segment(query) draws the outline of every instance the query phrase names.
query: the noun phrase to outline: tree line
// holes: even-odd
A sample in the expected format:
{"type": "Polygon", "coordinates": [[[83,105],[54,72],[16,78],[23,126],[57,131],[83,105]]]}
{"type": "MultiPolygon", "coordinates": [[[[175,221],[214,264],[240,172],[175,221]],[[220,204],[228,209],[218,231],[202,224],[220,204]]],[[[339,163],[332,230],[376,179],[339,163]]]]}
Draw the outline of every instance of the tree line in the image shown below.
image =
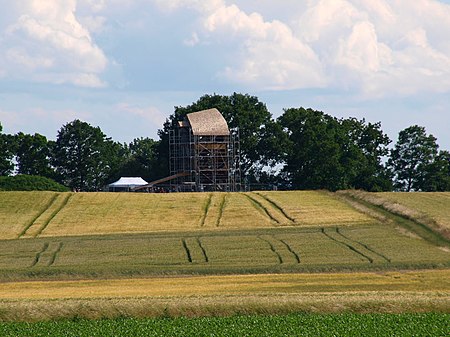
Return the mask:
{"type": "Polygon", "coordinates": [[[30,135],[20,132],[14,135],[4,134],[0,123],[0,176],[6,176],[14,174],[40,176],[52,179],[72,189],[83,191],[96,191],[122,176],[140,176],[149,181],[167,176],[169,157],[169,130],[177,125],[188,113],[216,107],[221,112],[231,128],[238,128],[240,134],[241,170],[246,185],[259,184],[274,185],[281,189],[363,189],[369,191],[450,191],[450,151],[440,150],[435,137],[427,133],[424,127],[413,125],[401,131],[395,144],[390,147],[391,139],[382,131],[380,123],[372,123],[354,118],[340,119],[313,109],[297,108],[286,108],[282,115],[275,119],[258,97],[236,93],[229,96],[217,95],[204,95],[191,105],[175,108],[158,133],[159,139],[137,138],[129,143],[119,143],[104,134],[101,129],[79,120],[75,120],[62,126],[54,142],[39,134],[30,135]]]}

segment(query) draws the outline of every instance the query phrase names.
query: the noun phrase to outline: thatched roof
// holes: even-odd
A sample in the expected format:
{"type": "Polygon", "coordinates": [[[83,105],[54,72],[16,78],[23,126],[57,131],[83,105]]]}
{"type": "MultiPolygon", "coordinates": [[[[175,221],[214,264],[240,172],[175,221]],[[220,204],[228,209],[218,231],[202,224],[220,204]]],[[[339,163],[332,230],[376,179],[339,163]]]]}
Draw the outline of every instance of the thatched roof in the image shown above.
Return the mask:
{"type": "Polygon", "coordinates": [[[216,108],[201,111],[187,114],[187,118],[190,124],[192,131],[194,135],[203,136],[228,136],[230,132],[226,121],[220,112],[216,108]]]}

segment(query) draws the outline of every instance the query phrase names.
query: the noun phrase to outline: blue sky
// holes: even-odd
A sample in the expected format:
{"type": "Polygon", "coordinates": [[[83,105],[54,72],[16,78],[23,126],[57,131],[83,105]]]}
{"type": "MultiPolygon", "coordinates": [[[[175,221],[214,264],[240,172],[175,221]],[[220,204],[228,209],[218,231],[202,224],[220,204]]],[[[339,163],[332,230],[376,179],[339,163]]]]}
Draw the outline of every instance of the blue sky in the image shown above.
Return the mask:
{"type": "Polygon", "coordinates": [[[450,149],[450,1],[424,0],[283,0],[56,0],[0,0],[3,9],[0,15],[0,119],[5,133],[41,133],[53,140],[62,125],[78,118],[100,127],[107,135],[120,142],[128,142],[137,137],[157,137],[156,131],[173,111],[173,107],[190,104],[206,93],[230,94],[237,91],[254,95],[267,105],[275,118],[289,107],[310,107],[338,117],[358,117],[373,122],[381,121],[383,130],[395,141],[399,131],[413,124],[422,125],[437,138],[441,149],[450,149]]]}

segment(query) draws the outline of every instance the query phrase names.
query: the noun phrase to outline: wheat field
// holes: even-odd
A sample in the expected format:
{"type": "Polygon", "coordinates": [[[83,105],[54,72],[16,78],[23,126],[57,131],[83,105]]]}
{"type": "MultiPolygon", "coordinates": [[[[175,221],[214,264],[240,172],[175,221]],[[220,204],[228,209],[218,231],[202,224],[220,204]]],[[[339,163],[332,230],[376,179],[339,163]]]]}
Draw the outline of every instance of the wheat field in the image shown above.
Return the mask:
{"type": "Polygon", "coordinates": [[[303,227],[308,226],[327,226],[365,224],[372,223],[374,219],[352,208],[347,204],[324,192],[306,191],[276,193],[180,193],[176,194],[110,193],[0,192],[0,239],[9,239],[21,237],[45,237],[126,233],[188,231],[203,230],[244,229],[289,226],[303,227]]]}
{"type": "MultiPolygon", "coordinates": [[[[403,312],[413,308],[417,310],[450,312],[450,248],[445,240],[428,240],[406,223],[418,224],[422,218],[406,219],[359,203],[357,198],[350,201],[339,194],[322,191],[301,191],[279,192],[256,191],[243,193],[185,193],[175,194],[12,192],[0,192],[0,319],[49,319],[67,317],[114,317],[123,314],[134,316],[183,315],[201,315],[213,312],[223,314],[291,311],[333,312],[374,310],[378,312],[403,312]]],[[[445,222],[448,216],[446,194],[368,194],[382,202],[421,210],[419,215],[445,222]]]]}

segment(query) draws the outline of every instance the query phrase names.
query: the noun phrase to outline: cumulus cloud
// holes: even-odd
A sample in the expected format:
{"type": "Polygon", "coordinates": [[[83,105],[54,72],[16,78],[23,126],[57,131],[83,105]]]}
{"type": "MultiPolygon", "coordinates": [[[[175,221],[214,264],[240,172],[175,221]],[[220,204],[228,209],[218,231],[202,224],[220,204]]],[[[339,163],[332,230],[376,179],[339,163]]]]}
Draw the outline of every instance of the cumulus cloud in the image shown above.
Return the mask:
{"type": "Polygon", "coordinates": [[[242,10],[243,1],[201,0],[153,0],[162,8],[169,11],[185,8],[196,10],[199,16],[197,28],[183,42],[187,46],[210,45],[227,52],[226,63],[218,74],[220,78],[254,88],[276,90],[319,87],[340,88],[361,92],[368,97],[375,97],[394,94],[407,95],[422,91],[450,91],[450,41],[444,33],[450,31],[450,6],[435,0],[419,0],[412,2],[405,0],[310,0],[300,12],[291,14],[292,21],[266,20],[258,11],[248,12],[242,10]]]}
{"type": "Polygon", "coordinates": [[[15,22],[7,26],[3,32],[1,42],[0,63],[2,68],[6,70],[4,75],[16,79],[29,79],[40,82],[61,83],[70,83],[78,86],[101,87],[106,85],[100,78],[100,74],[106,69],[108,62],[106,55],[94,42],[88,29],[82,25],[75,15],[77,5],[76,0],[59,1],[55,0],[23,0],[18,2],[15,22]]]}
{"type": "Polygon", "coordinates": [[[323,73],[321,65],[313,50],[306,44],[295,36],[289,26],[277,20],[267,21],[260,14],[255,12],[248,14],[243,11],[236,5],[227,5],[223,2],[217,1],[206,2],[199,6],[196,1],[183,1],[186,5],[193,6],[203,14],[202,24],[200,28],[202,37],[195,33],[195,40],[186,40],[193,45],[198,44],[202,38],[212,44],[219,42],[223,45],[236,46],[236,52],[229,59],[233,60],[222,69],[217,75],[233,83],[243,84],[255,88],[272,90],[324,86],[326,82],[326,77],[323,73]]]}
{"type": "Polygon", "coordinates": [[[450,6],[431,0],[422,0],[412,3],[405,0],[390,1],[382,0],[322,0],[311,2],[309,8],[297,23],[296,33],[303,37],[314,50],[333,78],[329,85],[357,88],[369,97],[396,94],[407,95],[422,91],[450,91],[449,79],[450,75],[450,41],[441,32],[450,31],[450,6]]]}

